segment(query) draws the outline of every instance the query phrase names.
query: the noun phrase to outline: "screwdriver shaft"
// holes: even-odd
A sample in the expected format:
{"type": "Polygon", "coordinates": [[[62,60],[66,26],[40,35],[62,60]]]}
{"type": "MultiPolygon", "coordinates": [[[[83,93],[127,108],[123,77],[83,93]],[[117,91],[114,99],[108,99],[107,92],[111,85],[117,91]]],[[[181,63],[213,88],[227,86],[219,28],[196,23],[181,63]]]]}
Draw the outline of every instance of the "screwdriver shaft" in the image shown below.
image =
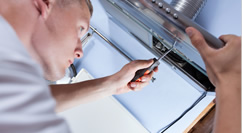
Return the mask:
{"type": "Polygon", "coordinates": [[[175,41],[171,48],[160,57],[159,56],[158,61],[162,59],[169,53],[170,53],[176,44],[177,42],[177,40],[175,40],[175,41]]]}

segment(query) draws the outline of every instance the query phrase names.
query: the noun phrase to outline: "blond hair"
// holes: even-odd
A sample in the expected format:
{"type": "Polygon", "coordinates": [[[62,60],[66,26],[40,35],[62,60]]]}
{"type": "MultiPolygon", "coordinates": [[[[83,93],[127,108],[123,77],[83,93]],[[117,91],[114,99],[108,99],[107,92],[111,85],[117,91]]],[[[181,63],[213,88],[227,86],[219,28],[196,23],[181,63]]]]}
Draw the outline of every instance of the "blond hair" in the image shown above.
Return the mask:
{"type": "Polygon", "coordinates": [[[90,0],[85,0],[89,9],[89,11],[92,17],[93,12],[93,8],[92,4],[90,0]]]}
{"type": "MultiPolygon", "coordinates": [[[[67,7],[65,6],[70,5],[76,2],[79,2],[81,5],[82,0],[58,0],[59,5],[62,7],[67,7]]],[[[85,0],[85,1],[87,5],[91,16],[92,16],[93,12],[93,8],[92,4],[90,0],[85,0]]]]}

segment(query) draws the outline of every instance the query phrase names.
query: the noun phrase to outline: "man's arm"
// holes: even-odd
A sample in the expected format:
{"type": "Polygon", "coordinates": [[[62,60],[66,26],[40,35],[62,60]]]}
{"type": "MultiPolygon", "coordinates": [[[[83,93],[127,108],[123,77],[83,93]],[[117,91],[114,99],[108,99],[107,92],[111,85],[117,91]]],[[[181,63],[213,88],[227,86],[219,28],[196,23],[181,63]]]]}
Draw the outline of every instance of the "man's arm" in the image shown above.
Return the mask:
{"type": "MultiPolygon", "coordinates": [[[[56,100],[57,102],[57,106],[56,110],[58,111],[62,111],[80,104],[103,98],[115,94],[120,94],[128,92],[132,90],[135,91],[142,89],[144,86],[148,85],[150,80],[151,80],[153,73],[153,71],[150,75],[146,75],[142,77],[142,82],[133,82],[129,83],[134,76],[136,71],[150,66],[153,62],[153,60],[141,60],[137,61],[133,61],[124,66],[121,70],[113,75],[106,77],[98,79],[81,82],[80,83],[61,85],[50,85],[52,94],[56,100]]],[[[156,67],[155,71],[158,71],[156,67]]]]}
{"type": "Polygon", "coordinates": [[[241,37],[233,35],[226,35],[219,37],[226,45],[222,48],[218,49],[214,49],[209,46],[204,39],[200,32],[195,29],[190,27],[185,30],[190,37],[193,45],[197,48],[201,55],[205,63],[208,76],[211,82],[215,85],[216,89],[216,109],[214,131],[216,133],[241,133],[241,37]]]}

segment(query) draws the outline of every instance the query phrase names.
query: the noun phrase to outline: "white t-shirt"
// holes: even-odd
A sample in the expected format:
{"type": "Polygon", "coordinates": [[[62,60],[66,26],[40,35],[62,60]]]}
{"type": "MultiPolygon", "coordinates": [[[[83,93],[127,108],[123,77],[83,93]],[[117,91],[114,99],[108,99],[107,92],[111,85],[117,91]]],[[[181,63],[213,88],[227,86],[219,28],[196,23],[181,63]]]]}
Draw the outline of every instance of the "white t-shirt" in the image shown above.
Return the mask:
{"type": "Polygon", "coordinates": [[[30,56],[21,42],[18,38],[15,32],[11,26],[0,15],[0,132],[3,133],[66,133],[70,132],[67,124],[64,119],[56,115],[55,108],[56,104],[50,92],[50,90],[46,82],[43,78],[43,72],[41,68],[30,56]]]}

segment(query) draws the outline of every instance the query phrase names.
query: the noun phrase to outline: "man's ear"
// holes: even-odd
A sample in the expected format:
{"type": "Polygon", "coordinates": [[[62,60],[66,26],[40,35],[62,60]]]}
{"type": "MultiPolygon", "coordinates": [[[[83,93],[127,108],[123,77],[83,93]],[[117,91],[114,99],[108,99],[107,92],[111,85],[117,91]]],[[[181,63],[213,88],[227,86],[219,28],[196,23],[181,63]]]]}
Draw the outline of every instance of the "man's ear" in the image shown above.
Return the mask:
{"type": "Polygon", "coordinates": [[[51,2],[49,1],[51,0],[34,0],[34,3],[35,7],[38,11],[41,16],[45,19],[47,19],[50,13],[52,6],[53,6],[51,2]]]}

